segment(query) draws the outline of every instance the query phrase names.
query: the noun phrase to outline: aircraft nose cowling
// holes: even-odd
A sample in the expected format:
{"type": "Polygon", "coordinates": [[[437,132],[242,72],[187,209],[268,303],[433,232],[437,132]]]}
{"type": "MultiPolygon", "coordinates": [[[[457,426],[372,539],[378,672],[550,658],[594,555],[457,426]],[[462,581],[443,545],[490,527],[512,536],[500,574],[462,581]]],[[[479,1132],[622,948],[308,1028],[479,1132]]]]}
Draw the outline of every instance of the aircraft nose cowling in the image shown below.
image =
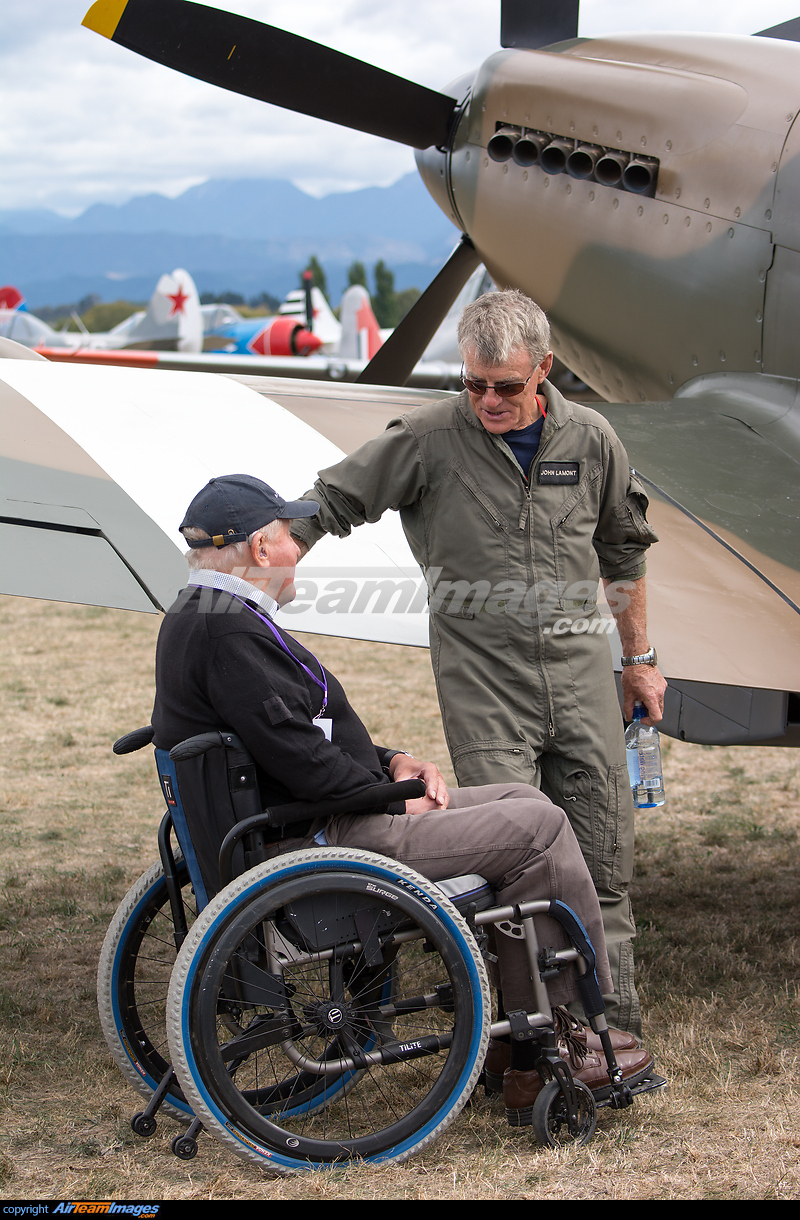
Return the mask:
{"type": "Polygon", "coordinates": [[[447,216],[455,221],[449,197],[447,180],[448,174],[448,153],[433,146],[425,150],[415,152],[415,158],[418,170],[426,187],[436,203],[447,216]]]}
{"type": "Polygon", "coordinates": [[[262,330],[249,341],[248,348],[257,355],[268,356],[306,356],[317,350],[322,344],[321,338],[309,331],[294,318],[287,316],[279,316],[269,320],[262,330]]]}
{"type": "Polygon", "coordinates": [[[318,350],[322,345],[322,341],[318,336],[303,328],[299,328],[292,333],[291,344],[294,354],[301,356],[307,356],[318,350]]]}
{"type": "Polygon", "coordinates": [[[464,120],[467,115],[475,76],[474,72],[462,76],[446,86],[446,93],[458,100],[457,117],[452,124],[448,147],[431,146],[423,150],[415,150],[415,158],[418,170],[427,189],[439,207],[458,228],[463,230],[463,223],[456,210],[451,195],[449,182],[451,171],[450,161],[453,151],[466,143],[467,125],[464,120]]]}

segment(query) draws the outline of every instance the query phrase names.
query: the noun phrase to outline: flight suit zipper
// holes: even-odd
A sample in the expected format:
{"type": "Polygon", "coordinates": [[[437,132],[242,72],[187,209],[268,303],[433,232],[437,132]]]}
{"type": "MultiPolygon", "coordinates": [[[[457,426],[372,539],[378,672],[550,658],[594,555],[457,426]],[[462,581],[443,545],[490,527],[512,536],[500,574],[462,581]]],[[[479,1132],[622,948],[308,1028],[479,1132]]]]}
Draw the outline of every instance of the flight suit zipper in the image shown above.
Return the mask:
{"type": "MultiPolygon", "coordinates": [[[[526,482],[527,521],[529,533],[529,549],[533,569],[534,545],[533,533],[534,527],[532,497],[532,490],[535,474],[538,469],[542,454],[548,446],[556,429],[546,439],[542,438],[538,449],[529,470],[526,482]]],[[[551,683],[544,658],[545,652],[545,643],[542,625],[538,621],[540,668],[547,696],[547,733],[550,740],[554,739],[556,735],[555,722],[555,713],[551,683]]]]}
{"type": "MultiPolygon", "coordinates": [[[[551,438],[549,436],[543,447],[541,443],[527,477],[509,447],[500,435],[496,439],[502,442],[499,447],[513,464],[515,471],[522,482],[524,490],[524,500],[520,513],[518,527],[521,532],[527,530],[528,538],[529,570],[531,582],[535,586],[535,561],[534,528],[532,497],[532,486],[534,470],[537,466],[542,449],[546,448],[551,438]]],[[[537,627],[539,648],[537,663],[546,694],[547,735],[550,740],[556,737],[554,708],[551,683],[544,660],[545,642],[542,626],[537,617],[537,627]]]]}

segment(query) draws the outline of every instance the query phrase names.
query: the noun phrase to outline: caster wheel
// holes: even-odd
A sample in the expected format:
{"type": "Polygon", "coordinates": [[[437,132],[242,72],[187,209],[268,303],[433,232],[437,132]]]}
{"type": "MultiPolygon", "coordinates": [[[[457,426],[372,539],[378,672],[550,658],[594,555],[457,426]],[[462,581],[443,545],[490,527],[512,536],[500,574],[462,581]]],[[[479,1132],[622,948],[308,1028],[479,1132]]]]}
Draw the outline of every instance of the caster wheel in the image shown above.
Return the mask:
{"type": "Polygon", "coordinates": [[[575,1080],[574,1085],[577,1097],[577,1122],[574,1130],[570,1129],[566,1101],[557,1080],[551,1080],[543,1088],[534,1102],[531,1121],[534,1136],[542,1146],[551,1148],[586,1144],[592,1137],[596,1128],[597,1112],[595,1100],[591,1092],[582,1082],[575,1080]]]}
{"type": "Polygon", "coordinates": [[[197,1155],[198,1149],[198,1144],[193,1138],[185,1136],[178,1136],[171,1142],[171,1148],[174,1155],[183,1160],[191,1160],[197,1155]]]}
{"type": "Polygon", "coordinates": [[[149,1138],[156,1132],[156,1122],[154,1118],[143,1112],[136,1113],[131,1121],[131,1126],[134,1133],[143,1138],[149,1138]]]}

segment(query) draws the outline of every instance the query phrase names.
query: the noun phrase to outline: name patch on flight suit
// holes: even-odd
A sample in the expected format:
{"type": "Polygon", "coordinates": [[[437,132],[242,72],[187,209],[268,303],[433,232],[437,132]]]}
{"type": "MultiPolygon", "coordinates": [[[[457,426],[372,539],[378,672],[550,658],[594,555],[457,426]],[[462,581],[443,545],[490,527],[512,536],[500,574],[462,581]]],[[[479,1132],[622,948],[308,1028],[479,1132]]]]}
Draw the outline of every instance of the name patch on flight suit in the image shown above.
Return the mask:
{"type": "Polygon", "coordinates": [[[580,462],[544,462],[539,466],[538,475],[538,483],[543,484],[574,484],[579,482],[580,462]]]}

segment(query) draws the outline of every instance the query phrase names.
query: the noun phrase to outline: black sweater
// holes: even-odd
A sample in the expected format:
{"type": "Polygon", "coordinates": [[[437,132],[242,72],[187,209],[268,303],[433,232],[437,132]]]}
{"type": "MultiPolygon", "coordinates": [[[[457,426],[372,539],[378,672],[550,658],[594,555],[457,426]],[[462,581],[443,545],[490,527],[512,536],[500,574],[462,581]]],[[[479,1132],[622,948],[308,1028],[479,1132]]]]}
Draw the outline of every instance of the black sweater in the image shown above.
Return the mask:
{"type": "MultiPolygon", "coordinates": [[[[333,719],[331,742],[313,721],[322,707],[322,690],[280,646],[269,627],[255,614],[226,592],[191,587],[183,590],[164,618],[158,638],[156,657],[156,696],[152,719],[156,746],[167,750],[190,736],[216,729],[230,729],[242,739],[256,761],[263,805],[276,805],[295,800],[321,800],[349,796],[369,785],[389,782],[381,767],[390,752],[374,745],[336,678],[326,670],[328,701],[325,716],[333,719]]],[[[314,674],[321,677],[319,663],[300,643],[274,624],[287,648],[314,674]]],[[[386,814],[404,813],[404,804],[398,802],[385,808],[386,814]]]]}

